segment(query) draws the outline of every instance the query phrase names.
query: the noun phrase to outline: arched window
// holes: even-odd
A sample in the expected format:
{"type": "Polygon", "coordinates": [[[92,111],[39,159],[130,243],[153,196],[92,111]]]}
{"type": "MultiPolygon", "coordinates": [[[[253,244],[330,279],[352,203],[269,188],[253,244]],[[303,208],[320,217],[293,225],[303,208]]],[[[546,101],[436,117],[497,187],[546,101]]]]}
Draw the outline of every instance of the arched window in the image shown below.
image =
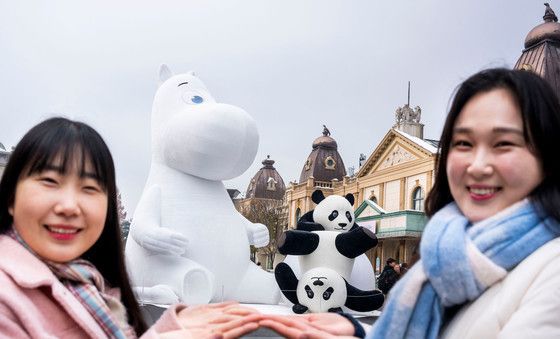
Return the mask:
{"type": "Polygon", "coordinates": [[[297,223],[299,220],[301,216],[301,212],[300,208],[297,208],[295,216],[295,223],[293,223],[297,225],[297,223]]]}
{"type": "Polygon", "coordinates": [[[424,211],[424,193],[421,187],[417,187],[413,192],[412,197],[412,209],[420,211],[424,211]]]}
{"type": "Polygon", "coordinates": [[[376,196],[372,194],[369,199],[371,201],[377,204],[377,198],[376,196]]]}

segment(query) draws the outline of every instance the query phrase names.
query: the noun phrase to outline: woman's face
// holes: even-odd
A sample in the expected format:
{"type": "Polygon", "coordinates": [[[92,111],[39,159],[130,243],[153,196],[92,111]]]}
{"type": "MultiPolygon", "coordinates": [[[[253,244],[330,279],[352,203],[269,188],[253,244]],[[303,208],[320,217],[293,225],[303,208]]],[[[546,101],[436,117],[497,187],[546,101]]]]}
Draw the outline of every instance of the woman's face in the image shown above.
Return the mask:
{"type": "Polygon", "coordinates": [[[108,196],[94,177],[90,163],[86,165],[84,177],[80,177],[77,164],[69,169],[66,174],[61,174],[59,166],[60,161],[55,160],[53,166],[42,172],[26,177],[20,178],[16,186],[15,200],[9,211],[13,218],[14,227],[30,248],[43,258],[55,262],[66,262],[78,258],[92,246],[99,238],[103,230],[107,214],[108,196]]]}
{"type": "Polygon", "coordinates": [[[540,184],[543,178],[541,162],[529,149],[523,136],[524,129],[520,109],[510,91],[500,88],[477,94],[468,101],[460,113],[455,123],[446,168],[451,194],[465,216],[472,222],[478,222],[491,216],[528,196],[534,188],[540,184]]]}

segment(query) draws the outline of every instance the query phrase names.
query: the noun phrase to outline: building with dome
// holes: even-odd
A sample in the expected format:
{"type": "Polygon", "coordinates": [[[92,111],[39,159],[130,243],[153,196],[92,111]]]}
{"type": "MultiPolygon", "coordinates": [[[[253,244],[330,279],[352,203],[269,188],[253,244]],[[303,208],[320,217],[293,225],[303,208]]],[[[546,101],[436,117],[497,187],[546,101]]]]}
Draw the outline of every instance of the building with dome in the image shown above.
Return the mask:
{"type": "Polygon", "coordinates": [[[253,222],[263,223],[269,227],[270,237],[270,241],[269,245],[253,252],[254,257],[252,259],[266,269],[271,269],[276,251],[276,235],[283,231],[286,226],[286,215],[283,201],[286,189],[284,182],[282,178],[274,166],[275,161],[268,156],[262,161],[263,167],[259,169],[250,181],[243,199],[235,199],[234,201],[237,209],[246,217],[253,222]]]}
{"type": "Polygon", "coordinates": [[[545,13],[543,17],[544,22],[536,26],[527,34],[524,44],[524,49],[514,68],[532,71],[538,74],[548,81],[560,98],[560,24],[557,17],[554,12],[550,7],[548,3],[545,3],[545,13]]]}
{"type": "Polygon", "coordinates": [[[332,179],[341,180],[346,174],[346,170],[342,159],[337,149],[338,147],[336,141],[330,136],[330,132],[324,124],[322,136],[316,138],[312,144],[312,150],[305,163],[301,172],[299,181],[300,183],[305,182],[312,176],[317,182],[331,182],[332,179]]]}
{"type": "Polygon", "coordinates": [[[275,161],[271,159],[268,155],[266,159],[262,161],[263,166],[253,177],[250,182],[245,195],[246,200],[251,199],[258,199],[275,200],[279,201],[283,200],[286,188],[283,179],[274,167],[275,161]]]}

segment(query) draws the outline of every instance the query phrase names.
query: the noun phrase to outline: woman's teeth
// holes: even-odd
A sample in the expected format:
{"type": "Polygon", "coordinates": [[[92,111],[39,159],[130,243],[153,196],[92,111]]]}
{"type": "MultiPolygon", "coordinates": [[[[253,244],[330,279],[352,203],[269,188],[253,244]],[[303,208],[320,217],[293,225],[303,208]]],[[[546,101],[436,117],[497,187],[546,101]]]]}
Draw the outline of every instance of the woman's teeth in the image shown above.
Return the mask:
{"type": "Polygon", "coordinates": [[[474,194],[479,195],[486,195],[495,193],[498,189],[496,188],[470,188],[469,191],[474,194]]]}
{"type": "Polygon", "coordinates": [[[47,226],[48,230],[54,233],[67,234],[77,233],[80,230],[78,229],[59,228],[55,227],[47,226]]]}

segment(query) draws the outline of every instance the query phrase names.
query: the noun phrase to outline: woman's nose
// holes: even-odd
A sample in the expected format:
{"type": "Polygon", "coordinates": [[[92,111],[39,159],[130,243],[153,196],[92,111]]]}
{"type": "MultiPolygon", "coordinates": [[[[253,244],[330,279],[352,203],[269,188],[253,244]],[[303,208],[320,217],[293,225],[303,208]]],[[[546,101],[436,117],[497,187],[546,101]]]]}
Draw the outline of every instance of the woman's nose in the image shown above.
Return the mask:
{"type": "Polygon", "coordinates": [[[61,196],[57,202],[54,208],[54,212],[61,215],[68,216],[75,216],[80,214],[81,212],[79,204],[78,197],[77,193],[72,190],[66,190],[63,192],[61,192],[61,196]]]}
{"type": "Polygon", "coordinates": [[[468,166],[467,173],[476,177],[488,176],[492,174],[494,170],[493,165],[494,167],[493,160],[491,154],[487,151],[483,149],[479,149],[474,152],[472,160],[468,166]]]}

